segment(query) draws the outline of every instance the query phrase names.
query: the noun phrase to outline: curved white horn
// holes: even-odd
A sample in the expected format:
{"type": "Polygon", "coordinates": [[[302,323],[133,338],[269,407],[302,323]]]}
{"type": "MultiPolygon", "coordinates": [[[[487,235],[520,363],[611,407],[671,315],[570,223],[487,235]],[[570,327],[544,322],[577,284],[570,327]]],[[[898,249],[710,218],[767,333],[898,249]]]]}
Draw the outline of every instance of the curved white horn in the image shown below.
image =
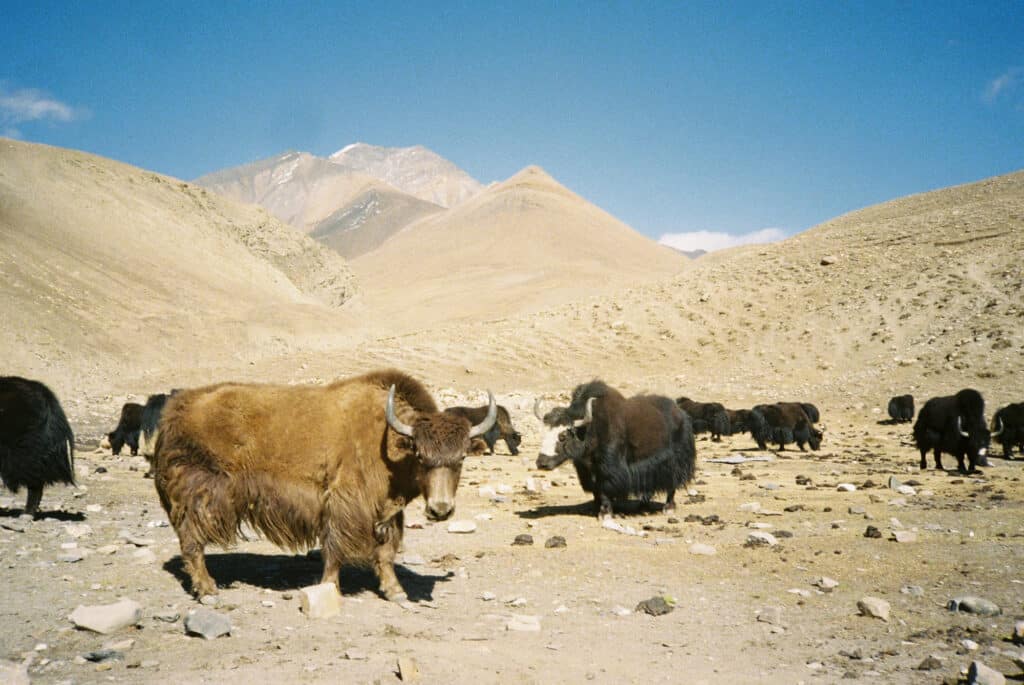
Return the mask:
{"type": "Polygon", "coordinates": [[[487,432],[494,424],[497,418],[497,406],[493,395],[488,389],[489,402],[489,406],[487,414],[482,422],[473,426],[469,433],[469,438],[471,439],[487,432]]]}
{"type": "Polygon", "coordinates": [[[533,412],[536,418],[542,422],[543,422],[543,415],[541,409],[541,402],[540,397],[536,397],[533,407],[533,412]]]}
{"type": "Polygon", "coordinates": [[[997,437],[1003,432],[1004,428],[1000,417],[996,416],[996,422],[998,426],[998,430],[991,433],[992,437],[997,437]]]}
{"type": "Polygon", "coordinates": [[[585,411],[585,415],[583,419],[575,421],[573,425],[577,427],[588,425],[593,419],[593,403],[596,398],[592,397],[587,400],[585,411]]]}
{"type": "Polygon", "coordinates": [[[958,416],[957,421],[957,429],[960,435],[964,437],[969,437],[969,433],[964,431],[962,428],[962,417],[958,416]]]}
{"type": "Polygon", "coordinates": [[[394,409],[395,385],[391,385],[389,391],[386,406],[386,420],[389,426],[399,434],[409,437],[413,437],[413,428],[396,417],[394,409]]]}

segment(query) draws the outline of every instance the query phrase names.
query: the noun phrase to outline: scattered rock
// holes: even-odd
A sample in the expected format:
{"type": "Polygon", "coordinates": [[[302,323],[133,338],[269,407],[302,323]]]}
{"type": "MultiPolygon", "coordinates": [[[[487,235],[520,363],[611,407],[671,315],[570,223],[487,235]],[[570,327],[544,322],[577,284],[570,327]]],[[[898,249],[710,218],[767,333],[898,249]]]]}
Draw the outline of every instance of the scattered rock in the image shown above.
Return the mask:
{"type": "Polygon", "coordinates": [[[480,596],[482,600],[487,601],[492,601],[496,598],[496,594],[490,591],[484,591],[480,596]]]}
{"type": "Polygon", "coordinates": [[[408,657],[399,657],[397,664],[399,678],[404,682],[418,682],[420,679],[420,673],[417,665],[415,661],[408,657]]]}
{"type": "Polygon", "coordinates": [[[541,630],[540,617],[535,615],[512,615],[510,619],[506,624],[506,630],[518,632],[538,632],[541,630]]]}
{"type": "Polygon", "coordinates": [[[890,604],[886,601],[882,599],[873,597],[864,597],[857,602],[858,608],[863,615],[880,619],[887,622],[889,618],[890,610],[890,604]]]}
{"type": "Polygon", "coordinates": [[[76,627],[104,634],[109,634],[129,625],[133,625],[141,619],[142,613],[141,604],[132,600],[125,599],[109,605],[79,606],[67,617],[76,627]]]}
{"type": "Polygon", "coordinates": [[[970,613],[985,616],[993,616],[1001,614],[1001,608],[994,603],[986,599],[974,596],[960,596],[952,599],[948,602],[947,607],[950,611],[956,611],[970,613]]]}
{"type": "Polygon", "coordinates": [[[467,520],[451,521],[446,528],[449,533],[462,534],[466,534],[476,532],[477,526],[475,522],[467,520]]]}
{"type": "Polygon", "coordinates": [[[749,533],[744,547],[760,547],[762,546],[773,547],[777,545],[777,540],[773,534],[761,531],[749,533]]]}
{"type": "Polygon", "coordinates": [[[813,582],[812,585],[816,586],[822,591],[827,593],[830,592],[839,586],[839,582],[829,577],[823,576],[813,582]]]}
{"type": "Polygon", "coordinates": [[[917,542],[918,537],[916,531],[904,530],[896,530],[891,533],[890,539],[898,543],[910,543],[917,542]]]}
{"type": "Polygon", "coordinates": [[[908,585],[901,587],[900,592],[914,597],[919,597],[923,596],[924,592],[923,588],[919,586],[911,585],[908,585]]]}
{"type": "Polygon", "coordinates": [[[101,663],[109,661],[119,661],[124,660],[124,654],[120,651],[109,649],[101,649],[84,654],[83,657],[86,661],[97,663],[101,663]]]}
{"type": "Polygon", "coordinates": [[[756,617],[757,621],[781,627],[782,623],[781,615],[782,611],[781,607],[773,606],[761,608],[756,617]]]}
{"type": "Polygon", "coordinates": [[[65,533],[71,537],[76,539],[87,536],[92,534],[92,529],[90,525],[85,523],[75,523],[64,526],[65,533]]]}
{"type": "Polygon", "coordinates": [[[26,529],[24,524],[18,521],[4,520],[0,520],[0,528],[20,533],[24,533],[26,529]]]}
{"type": "Polygon", "coordinates": [[[1024,644],[1024,620],[1019,620],[1014,622],[1014,628],[1012,638],[1013,643],[1019,645],[1024,644]]]}
{"type": "Polygon", "coordinates": [[[162,622],[171,623],[175,623],[181,618],[180,613],[176,612],[163,612],[152,615],[154,619],[162,622]]]}
{"type": "Polygon", "coordinates": [[[865,530],[864,537],[869,538],[882,538],[882,533],[877,527],[869,525],[865,530]]]}
{"type": "Polygon", "coordinates": [[[980,661],[975,660],[970,665],[968,669],[967,678],[968,685],[1005,685],[1006,679],[1004,675],[998,671],[989,667],[980,661]]]}
{"type": "Polygon", "coordinates": [[[512,544],[514,546],[528,546],[533,545],[534,541],[532,535],[526,534],[518,534],[515,538],[512,544]]]}
{"type": "Polygon", "coordinates": [[[551,537],[545,541],[545,548],[565,548],[567,545],[566,541],[564,537],[556,535],[551,537]]]}
{"type": "Polygon", "coordinates": [[[756,502],[743,503],[739,508],[739,511],[751,513],[759,511],[761,507],[760,503],[756,502]]]}
{"type": "Polygon", "coordinates": [[[820,258],[820,265],[825,266],[829,266],[834,264],[838,261],[838,257],[834,255],[827,255],[820,258]]]}
{"type": "Polygon", "coordinates": [[[361,650],[353,648],[351,648],[345,651],[344,656],[347,660],[362,661],[367,660],[369,657],[367,653],[361,650]]]}
{"type": "Polygon", "coordinates": [[[852,492],[857,490],[856,485],[849,483],[841,483],[837,485],[837,491],[846,492],[852,492]]]}
{"type": "Polygon", "coordinates": [[[866,513],[865,507],[861,506],[849,506],[848,509],[848,513],[852,515],[862,515],[866,513]]]}
{"type": "Polygon", "coordinates": [[[601,524],[603,528],[615,531],[623,534],[643,537],[646,536],[646,532],[638,531],[631,526],[621,524],[610,517],[607,517],[603,519],[601,524]]]}
{"type": "Polygon", "coordinates": [[[942,669],[942,662],[934,656],[930,655],[920,662],[915,668],[918,670],[926,671],[942,669]]]}
{"type": "Polygon", "coordinates": [[[904,495],[911,496],[916,495],[916,490],[912,486],[904,484],[899,486],[896,491],[904,495]]]}
{"type": "Polygon", "coordinates": [[[30,680],[28,670],[33,658],[29,655],[22,663],[18,663],[5,660],[0,660],[0,682],[4,685],[30,685],[30,680]]]}
{"type": "Polygon", "coordinates": [[[669,613],[675,608],[661,596],[656,596],[638,603],[634,610],[638,612],[642,611],[652,616],[660,616],[669,613]]]}
{"type": "Polygon", "coordinates": [[[693,543],[689,548],[689,552],[692,554],[710,556],[716,554],[716,549],[714,546],[702,543],[693,543]]]}
{"type": "Polygon", "coordinates": [[[335,584],[329,582],[302,588],[300,591],[301,611],[313,619],[328,618],[337,615],[341,612],[341,597],[335,584]]]}
{"type": "Polygon", "coordinates": [[[229,616],[204,608],[198,608],[189,613],[186,617],[184,623],[186,635],[198,636],[206,639],[214,639],[221,636],[231,634],[231,622],[229,616]]]}

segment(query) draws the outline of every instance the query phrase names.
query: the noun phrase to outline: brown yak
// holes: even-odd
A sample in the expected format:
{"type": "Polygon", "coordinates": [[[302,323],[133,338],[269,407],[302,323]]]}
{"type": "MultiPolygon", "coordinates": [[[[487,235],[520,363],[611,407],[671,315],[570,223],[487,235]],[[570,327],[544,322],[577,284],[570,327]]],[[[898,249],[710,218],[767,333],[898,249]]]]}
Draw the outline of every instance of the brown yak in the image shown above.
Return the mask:
{"type": "Polygon", "coordinates": [[[321,386],[284,386],[228,383],[181,391],[167,400],[155,452],[155,487],[179,538],[184,566],[197,597],[216,592],[216,584],[206,568],[204,550],[208,542],[228,546],[236,541],[241,525],[247,523],[277,545],[295,551],[321,544],[324,567],[322,581],[337,584],[340,567],[344,562],[369,564],[376,571],[383,594],[390,600],[406,599],[392,565],[403,535],[404,505],[423,493],[427,518],[442,521],[452,514],[463,459],[472,439],[488,430],[496,420],[496,405],[491,395],[489,415],[477,426],[460,416],[439,412],[432,397],[419,382],[397,370],[383,370],[321,386]]]}

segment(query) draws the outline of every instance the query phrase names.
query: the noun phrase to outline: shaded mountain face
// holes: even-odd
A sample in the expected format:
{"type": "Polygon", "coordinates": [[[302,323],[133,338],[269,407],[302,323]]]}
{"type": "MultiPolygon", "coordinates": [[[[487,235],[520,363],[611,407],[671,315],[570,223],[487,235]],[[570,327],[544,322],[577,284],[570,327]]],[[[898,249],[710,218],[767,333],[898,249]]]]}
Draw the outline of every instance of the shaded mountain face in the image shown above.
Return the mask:
{"type": "Polygon", "coordinates": [[[442,207],[385,187],[378,186],[368,189],[314,227],[310,236],[336,251],[347,259],[351,259],[376,249],[385,241],[403,228],[422,218],[444,211],[442,207]]]}
{"type": "Polygon", "coordinates": [[[484,189],[481,184],[451,162],[422,146],[399,148],[379,147],[356,142],[336,152],[329,157],[332,162],[351,171],[376,178],[401,191],[425,201],[444,207],[454,207],[484,189]]]}

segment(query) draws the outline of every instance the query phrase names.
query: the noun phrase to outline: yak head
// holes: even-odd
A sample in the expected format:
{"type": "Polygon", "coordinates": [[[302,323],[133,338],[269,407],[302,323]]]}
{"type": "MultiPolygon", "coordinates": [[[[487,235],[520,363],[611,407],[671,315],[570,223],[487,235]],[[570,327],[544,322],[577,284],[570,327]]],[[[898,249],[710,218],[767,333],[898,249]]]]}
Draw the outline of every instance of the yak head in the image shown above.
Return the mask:
{"type": "Polygon", "coordinates": [[[410,425],[397,418],[394,407],[395,386],[391,385],[388,395],[385,414],[388,425],[398,434],[411,438],[417,462],[417,480],[425,501],[425,512],[428,519],[438,521],[448,519],[455,511],[455,495],[461,473],[462,463],[473,439],[488,431],[495,423],[497,416],[497,406],[493,396],[488,390],[489,400],[488,413],[481,423],[472,426],[465,417],[442,412],[420,412],[410,425]]]}
{"type": "Polygon", "coordinates": [[[539,398],[534,405],[534,414],[544,425],[546,430],[542,438],[539,454],[536,463],[537,468],[550,471],[569,459],[577,461],[583,457],[588,426],[593,420],[593,402],[595,398],[591,397],[586,402],[583,419],[573,419],[570,415],[567,407],[558,407],[542,415],[540,409],[539,398]]]}
{"type": "Polygon", "coordinates": [[[957,415],[956,428],[961,437],[967,444],[967,453],[972,464],[980,466],[988,466],[987,452],[990,445],[991,435],[989,429],[985,426],[984,421],[965,421],[963,416],[957,415]]]}
{"type": "Polygon", "coordinates": [[[107,434],[108,441],[113,455],[116,456],[120,455],[121,450],[125,443],[125,441],[120,431],[118,430],[107,434]]]}
{"type": "Polygon", "coordinates": [[[517,431],[512,430],[505,439],[510,451],[511,455],[518,455],[519,451],[518,448],[522,441],[522,435],[517,431]]]}

